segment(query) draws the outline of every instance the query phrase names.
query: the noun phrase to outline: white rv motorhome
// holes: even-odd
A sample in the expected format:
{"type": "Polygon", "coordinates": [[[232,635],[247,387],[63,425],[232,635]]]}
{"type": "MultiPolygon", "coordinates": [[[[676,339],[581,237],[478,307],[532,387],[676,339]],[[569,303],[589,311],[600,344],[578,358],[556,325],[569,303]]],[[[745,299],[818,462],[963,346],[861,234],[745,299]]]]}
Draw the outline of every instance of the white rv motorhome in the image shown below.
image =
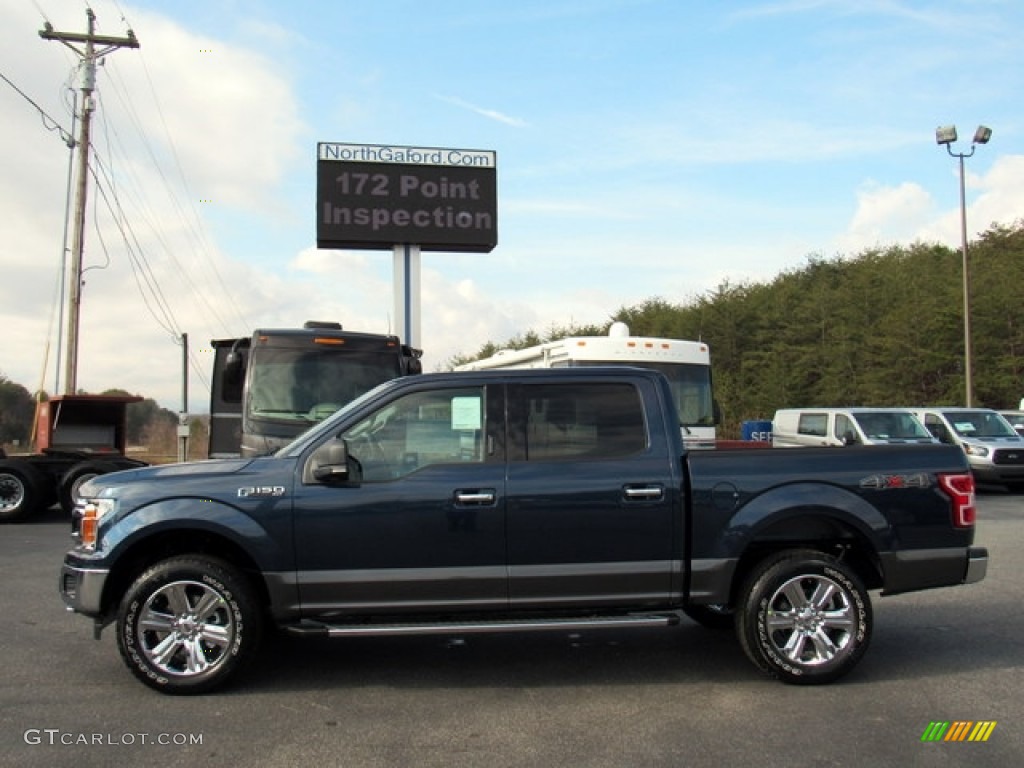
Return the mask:
{"type": "Polygon", "coordinates": [[[668,378],[681,419],[680,427],[686,449],[709,449],[715,447],[717,417],[712,394],[709,347],[702,342],[652,337],[632,337],[626,323],[616,322],[610,328],[607,336],[591,336],[569,337],[518,350],[502,350],[490,357],[459,366],[456,370],[479,370],[499,368],[550,368],[617,364],[657,369],[668,378]]]}

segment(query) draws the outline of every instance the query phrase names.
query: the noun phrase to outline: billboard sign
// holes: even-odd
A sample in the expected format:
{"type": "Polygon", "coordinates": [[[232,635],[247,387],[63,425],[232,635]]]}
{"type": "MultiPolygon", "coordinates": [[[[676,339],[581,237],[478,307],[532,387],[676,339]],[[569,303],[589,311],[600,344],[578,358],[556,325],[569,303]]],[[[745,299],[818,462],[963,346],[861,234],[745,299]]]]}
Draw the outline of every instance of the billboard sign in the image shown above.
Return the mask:
{"type": "Polygon", "coordinates": [[[496,160],[494,151],[377,145],[318,143],[317,176],[317,247],[391,250],[395,245],[412,244],[424,251],[490,252],[497,244],[496,160]]]}

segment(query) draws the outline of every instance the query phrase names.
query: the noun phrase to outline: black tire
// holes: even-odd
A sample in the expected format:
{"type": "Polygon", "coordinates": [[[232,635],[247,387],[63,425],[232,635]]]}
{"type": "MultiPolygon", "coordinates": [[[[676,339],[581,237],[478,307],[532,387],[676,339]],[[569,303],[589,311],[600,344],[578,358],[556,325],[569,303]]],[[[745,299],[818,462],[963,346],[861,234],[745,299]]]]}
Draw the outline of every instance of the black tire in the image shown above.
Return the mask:
{"type": "Polygon", "coordinates": [[[747,656],[763,671],[785,683],[811,685],[831,682],[847,674],[861,660],[869,645],[873,623],[872,608],[869,595],[855,572],[829,555],[815,551],[794,550],[767,559],[752,572],[743,591],[736,617],[737,634],[747,656]]]}
{"type": "Polygon", "coordinates": [[[733,629],[735,625],[735,612],[731,606],[723,604],[709,604],[705,605],[688,605],[683,608],[683,612],[690,618],[706,628],[717,630],[733,629]]]}
{"type": "Polygon", "coordinates": [[[0,523],[10,523],[22,520],[42,508],[47,496],[46,478],[36,467],[18,460],[5,459],[0,461],[0,523]]]}
{"type": "Polygon", "coordinates": [[[146,685],[167,694],[198,694],[222,685],[248,663],[256,653],[263,627],[263,615],[250,584],[234,567],[220,560],[200,555],[172,557],[151,567],[135,580],[123,598],[118,612],[117,629],[118,648],[127,666],[146,685]]]}
{"type": "Polygon", "coordinates": [[[79,488],[86,482],[95,477],[115,471],[116,467],[108,462],[91,460],[86,460],[73,465],[65,472],[60,481],[58,489],[58,498],[63,511],[70,515],[74,507],[79,488]]]}

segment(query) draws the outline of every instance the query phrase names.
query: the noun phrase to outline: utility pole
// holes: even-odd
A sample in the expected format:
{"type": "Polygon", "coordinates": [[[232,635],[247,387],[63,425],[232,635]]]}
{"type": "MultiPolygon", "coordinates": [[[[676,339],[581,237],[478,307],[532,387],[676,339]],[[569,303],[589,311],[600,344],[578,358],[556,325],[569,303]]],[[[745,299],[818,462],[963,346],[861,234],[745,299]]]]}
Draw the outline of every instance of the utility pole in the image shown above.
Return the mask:
{"type": "Polygon", "coordinates": [[[72,252],[71,275],[69,281],[69,308],[67,320],[67,344],[64,389],[65,394],[74,395],[77,389],[77,364],[84,242],[91,118],[95,105],[92,96],[95,85],[97,59],[118,48],[139,48],[139,43],[131,29],[124,38],[95,35],[95,15],[91,8],[87,8],[88,30],[87,34],[56,32],[48,21],[39,33],[43,39],[60,41],[81,57],[80,68],[82,96],[78,143],[77,182],[72,252]],[[84,43],[84,50],[72,43],[84,43]]]}
{"type": "Polygon", "coordinates": [[[178,445],[178,463],[186,462],[188,458],[188,450],[190,431],[188,416],[188,378],[189,346],[187,333],[181,333],[181,339],[183,351],[182,364],[183,368],[182,391],[182,410],[179,414],[179,421],[177,429],[178,445]]]}

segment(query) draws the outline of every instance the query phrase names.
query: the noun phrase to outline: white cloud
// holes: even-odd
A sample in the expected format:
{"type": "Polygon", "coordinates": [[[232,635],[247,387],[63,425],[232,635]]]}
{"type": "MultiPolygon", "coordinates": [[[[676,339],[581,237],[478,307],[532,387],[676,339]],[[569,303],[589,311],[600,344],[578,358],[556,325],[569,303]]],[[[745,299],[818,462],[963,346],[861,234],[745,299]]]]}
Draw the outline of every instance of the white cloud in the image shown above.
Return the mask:
{"type": "MultiPolygon", "coordinates": [[[[951,247],[959,247],[961,242],[961,212],[959,206],[940,212],[932,195],[919,184],[909,181],[891,187],[866,181],[857,192],[856,210],[845,232],[836,238],[836,248],[847,253],[855,253],[867,248],[918,241],[942,243],[951,247]]],[[[975,174],[966,169],[965,182],[967,206],[968,237],[973,239],[996,223],[1011,224],[1024,218],[1024,156],[1011,155],[997,158],[986,174],[975,174]]],[[[957,170],[951,183],[959,183],[957,170]]]]}
{"type": "MultiPolygon", "coordinates": [[[[966,210],[968,238],[973,239],[996,223],[1009,225],[1024,219],[1024,155],[1006,155],[997,158],[985,174],[972,173],[969,166],[965,167],[966,210]]],[[[958,249],[961,243],[961,212],[959,206],[942,212],[923,225],[916,234],[917,238],[926,241],[937,241],[958,249]]],[[[958,172],[949,183],[958,184],[958,172]]]]}
{"type": "Polygon", "coordinates": [[[115,116],[137,123],[137,136],[146,137],[146,148],[131,147],[141,158],[154,153],[165,169],[174,173],[179,162],[192,190],[200,199],[262,215],[273,214],[282,201],[272,198],[277,182],[298,162],[302,153],[301,141],[305,130],[290,83],[281,76],[273,61],[255,52],[203,35],[198,35],[161,16],[138,11],[132,16],[144,48],[119,53],[109,67],[117,73],[109,81],[122,114],[115,116]]]}
{"type": "Polygon", "coordinates": [[[481,107],[456,97],[440,95],[437,95],[436,98],[453,105],[477,114],[500,123],[515,127],[527,127],[526,121],[506,114],[498,110],[481,107]]]}
{"type": "Polygon", "coordinates": [[[1008,224],[1024,220],[1024,155],[1006,155],[996,159],[989,171],[982,177],[967,177],[972,186],[981,190],[970,212],[976,231],[982,231],[989,228],[993,222],[1008,224]]]}
{"type": "Polygon", "coordinates": [[[868,248],[911,240],[926,222],[934,204],[930,195],[919,184],[907,182],[894,186],[885,186],[869,181],[858,190],[856,211],[847,231],[838,238],[837,246],[840,250],[852,253],[868,248]]]}

